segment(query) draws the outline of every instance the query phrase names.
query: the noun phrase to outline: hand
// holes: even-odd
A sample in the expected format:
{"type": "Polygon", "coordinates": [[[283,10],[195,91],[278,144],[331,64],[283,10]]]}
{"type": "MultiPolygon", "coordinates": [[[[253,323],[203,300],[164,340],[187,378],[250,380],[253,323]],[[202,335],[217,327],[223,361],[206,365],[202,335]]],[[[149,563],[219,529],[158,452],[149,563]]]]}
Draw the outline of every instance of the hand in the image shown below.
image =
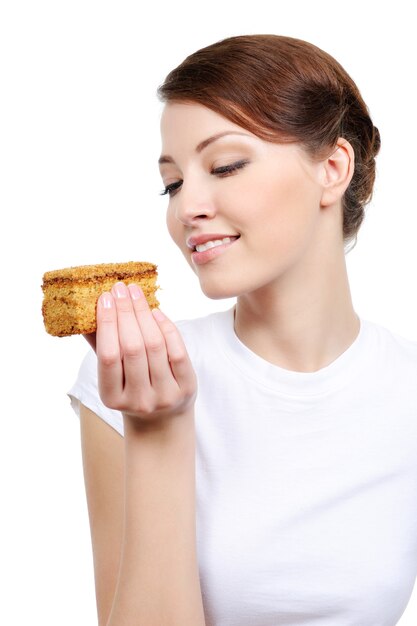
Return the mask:
{"type": "Polygon", "coordinates": [[[138,285],[132,284],[128,286],[120,282],[113,286],[112,291],[101,294],[97,306],[97,328],[94,346],[94,334],[85,336],[90,345],[96,350],[98,361],[98,381],[100,397],[107,407],[118,410],[138,424],[159,423],[163,420],[188,412],[193,407],[197,392],[197,380],[182,338],[176,326],[158,309],[151,311],[142,291],[138,285]]]}

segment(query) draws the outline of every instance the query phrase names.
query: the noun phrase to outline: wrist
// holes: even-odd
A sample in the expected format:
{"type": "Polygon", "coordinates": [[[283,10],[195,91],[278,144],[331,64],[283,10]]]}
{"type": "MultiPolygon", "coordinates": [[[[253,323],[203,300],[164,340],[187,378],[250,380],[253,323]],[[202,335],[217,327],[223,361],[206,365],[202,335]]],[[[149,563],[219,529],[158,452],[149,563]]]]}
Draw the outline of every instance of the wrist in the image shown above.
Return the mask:
{"type": "Polygon", "coordinates": [[[122,412],[124,428],[124,435],[128,437],[143,437],[147,435],[162,436],[168,436],[190,430],[190,425],[194,425],[194,405],[181,413],[161,418],[138,419],[137,417],[122,412]]]}

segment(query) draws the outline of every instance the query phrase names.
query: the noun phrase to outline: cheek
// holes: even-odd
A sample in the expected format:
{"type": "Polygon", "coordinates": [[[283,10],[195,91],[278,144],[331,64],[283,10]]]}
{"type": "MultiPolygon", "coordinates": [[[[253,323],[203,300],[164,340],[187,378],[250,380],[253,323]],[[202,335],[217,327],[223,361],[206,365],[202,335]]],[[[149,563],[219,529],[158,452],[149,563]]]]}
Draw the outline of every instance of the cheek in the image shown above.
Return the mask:
{"type": "Polygon", "coordinates": [[[309,216],[315,213],[319,206],[319,197],[317,193],[317,188],[304,176],[293,176],[277,182],[271,196],[271,204],[273,204],[273,196],[276,199],[275,206],[278,212],[286,222],[290,228],[294,225],[298,229],[299,226],[309,221],[309,216]]]}
{"type": "Polygon", "coordinates": [[[319,197],[313,187],[306,181],[297,177],[288,177],[276,179],[273,184],[265,182],[261,193],[251,194],[251,198],[245,198],[246,215],[251,214],[252,230],[262,234],[262,238],[270,250],[280,250],[281,254],[293,252],[307,245],[319,213],[319,197]],[[246,203],[250,199],[251,206],[246,203]]]}
{"type": "Polygon", "coordinates": [[[169,234],[173,240],[177,245],[180,245],[180,241],[179,226],[178,221],[173,217],[172,213],[168,208],[166,216],[166,223],[169,234]]]}

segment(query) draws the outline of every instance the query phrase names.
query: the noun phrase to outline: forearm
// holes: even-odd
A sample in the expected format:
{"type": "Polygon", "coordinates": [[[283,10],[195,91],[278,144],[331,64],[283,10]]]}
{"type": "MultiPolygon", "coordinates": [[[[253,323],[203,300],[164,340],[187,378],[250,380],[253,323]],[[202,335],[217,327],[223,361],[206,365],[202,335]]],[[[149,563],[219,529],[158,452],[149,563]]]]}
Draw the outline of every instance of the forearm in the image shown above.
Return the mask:
{"type": "Polygon", "coordinates": [[[139,431],[125,417],[125,495],[124,528],[120,569],[113,606],[107,626],[205,626],[197,560],[195,514],[195,438],[194,415],[190,414],[173,419],[176,425],[169,429],[139,431]]]}

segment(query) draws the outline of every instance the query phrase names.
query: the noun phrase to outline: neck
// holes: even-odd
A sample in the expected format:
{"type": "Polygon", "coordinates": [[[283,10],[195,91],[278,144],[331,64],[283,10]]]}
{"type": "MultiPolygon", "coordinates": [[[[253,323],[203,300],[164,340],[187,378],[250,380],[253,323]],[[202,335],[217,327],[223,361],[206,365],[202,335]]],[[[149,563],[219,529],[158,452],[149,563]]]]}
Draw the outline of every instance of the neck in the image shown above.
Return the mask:
{"type": "Polygon", "coordinates": [[[235,310],[235,332],[239,339],[251,350],[266,360],[285,369],[300,372],[315,372],[330,364],[349,348],[359,334],[360,321],[353,308],[343,248],[339,249],[337,254],[316,265],[311,261],[274,282],[255,291],[238,297],[235,310]]]}

